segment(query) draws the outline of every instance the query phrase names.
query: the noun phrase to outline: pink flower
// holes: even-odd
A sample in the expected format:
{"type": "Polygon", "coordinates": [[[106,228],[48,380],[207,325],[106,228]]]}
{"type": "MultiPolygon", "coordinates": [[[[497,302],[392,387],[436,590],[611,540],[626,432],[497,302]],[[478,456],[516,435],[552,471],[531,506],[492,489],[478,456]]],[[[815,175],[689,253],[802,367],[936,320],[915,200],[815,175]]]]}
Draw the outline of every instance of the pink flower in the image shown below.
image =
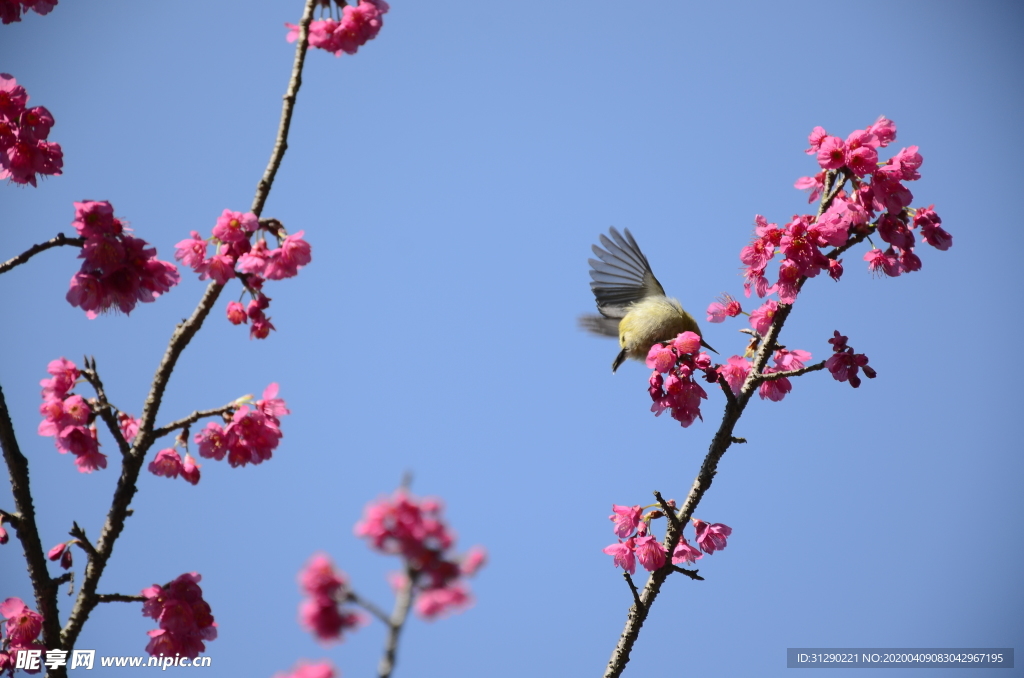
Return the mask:
{"type": "Polygon", "coordinates": [[[838,137],[826,136],[820,143],[817,153],[817,159],[820,166],[824,169],[838,169],[846,164],[846,150],[844,141],[838,137]]]}
{"type": "Polygon", "coordinates": [[[175,246],[175,258],[191,268],[197,272],[202,272],[208,261],[206,257],[207,248],[207,244],[206,240],[202,238],[198,232],[194,230],[190,232],[190,238],[179,242],[175,246]]]}
{"type": "Polygon", "coordinates": [[[740,303],[728,294],[723,294],[717,301],[710,304],[707,310],[707,320],[714,323],[723,323],[726,317],[734,317],[740,314],[742,310],[740,303]]]}
{"type": "Polygon", "coordinates": [[[62,555],[67,547],[67,543],[60,543],[54,547],[49,550],[47,554],[47,559],[51,561],[56,561],[61,558],[62,555]]]}
{"type": "Polygon", "coordinates": [[[271,280],[278,280],[295,276],[299,269],[311,262],[311,248],[308,242],[302,239],[304,230],[286,237],[279,247],[269,253],[269,260],[266,266],[265,278],[271,280]]]}
{"type": "Polygon", "coordinates": [[[630,574],[634,574],[636,565],[633,547],[634,540],[630,539],[624,542],[620,539],[618,543],[607,546],[603,549],[603,553],[613,556],[613,562],[615,567],[620,567],[630,574]]]}
{"type": "Polygon", "coordinates": [[[843,273],[842,260],[829,259],[829,269],[828,274],[833,280],[838,281],[843,273]]]}
{"type": "Polygon", "coordinates": [[[200,280],[213,279],[217,284],[224,285],[229,280],[235,277],[235,261],[231,256],[224,254],[216,254],[206,262],[200,274],[200,280]]]}
{"type": "Polygon", "coordinates": [[[473,576],[487,563],[487,552],[482,546],[473,546],[467,552],[460,565],[460,571],[463,576],[473,576]]]}
{"type": "Polygon", "coordinates": [[[26,646],[32,643],[41,631],[43,619],[42,615],[28,608],[20,598],[10,597],[0,603],[0,617],[6,618],[6,634],[12,645],[26,646]]]}
{"type": "Polygon", "coordinates": [[[642,515],[642,509],[640,505],[630,506],[613,505],[613,514],[608,518],[615,523],[614,531],[617,536],[621,538],[627,537],[635,532],[640,522],[642,515]]]}
{"type": "Polygon", "coordinates": [[[918,146],[911,146],[901,150],[886,163],[892,167],[898,167],[902,179],[908,181],[920,179],[920,175],[918,170],[924,160],[918,152],[918,146]]]}
{"type": "Polygon", "coordinates": [[[182,461],[180,455],[173,449],[168,448],[159,451],[155,458],[148,466],[148,470],[155,475],[173,478],[177,478],[182,469],[182,461]]]}
{"type": "Polygon", "coordinates": [[[212,458],[219,461],[224,458],[228,451],[228,442],[223,428],[215,422],[209,422],[203,430],[194,436],[194,442],[198,445],[200,456],[207,458],[212,458]]]}
{"type": "Polygon", "coordinates": [[[648,571],[654,571],[660,568],[665,564],[666,558],[665,550],[659,542],[652,536],[648,534],[637,538],[635,541],[634,552],[641,565],[648,571]]]}
{"type": "Polygon", "coordinates": [[[336,678],[340,675],[332,663],[326,660],[318,663],[311,663],[306,660],[301,660],[287,672],[279,672],[274,674],[273,678],[336,678]]]}
{"type": "Polygon", "coordinates": [[[237,269],[243,273],[264,276],[264,272],[270,259],[270,253],[265,239],[260,238],[249,252],[240,256],[237,263],[237,269]]]}
{"type": "Polygon", "coordinates": [[[747,376],[751,368],[751,362],[739,356],[733,355],[722,365],[717,368],[719,373],[724,377],[734,395],[738,395],[747,376]]]}
{"type": "Polygon", "coordinates": [[[877,275],[884,275],[892,277],[900,276],[901,271],[899,262],[892,247],[884,251],[876,248],[869,251],[864,255],[863,259],[868,262],[869,271],[877,275]]]}
{"type": "Polygon", "coordinates": [[[467,589],[458,584],[424,590],[418,594],[414,604],[415,611],[422,618],[431,621],[450,614],[463,611],[472,605],[472,598],[467,589]]]}
{"type": "Polygon", "coordinates": [[[43,397],[63,398],[73,387],[81,374],[73,363],[62,357],[48,363],[47,372],[52,375],[52,379],[41,380],[40,384],[43,388],[43,397]]]}
{"type": "Polygon", "coordinates": [[[695,355],[699,352],[701,344],[701,336],[691,331],[685,331],[672,340],[671,345],[679,354],[686,354],[695,355]]]}
{"type": "Polygon", "coordinates": [[[324,598],[335,600],[346,597],[338,593],[346,590],[347,580],[345,574],[337,570],[331,560],[326,554],[319,553],[311,557],[304,568],[300,572],[298,578],[301,589],[308,595],[315,598],[324,598]]]}
{"type": "Polygon", "coordinates": [[[799,284],[803,273],[800,267],[792,260],[787,258],[780,263],[779,272],[779,279],[775,286],[777,292],[782,303],[792,304],[796,299],[799,293],[799,284]]]}
{"type": "Polygon", "coordinates": [[[673,552],[672,559],[672,563],[676,565],[681,563],[692,564],[697,560],[702,558],[703,554],[697,549],[693,547],[682,537],[673,552]]]}
{"type": "Polygon", "coordinates": [[[301,626],[314,634],[321,643],[328,644],[342,641],[345,630],[358,628],[366,623],[366,619],[359,613],[341,608],[333,601],[321,598],[311,598],[300,604],[299,613],[299,621],[301,626]]]}
{"type": "Polygon", "coordinates": [[[225,209],[213,228],[213,235],[223,243],[233,243],[248,239],[250,235],[256,231],[259,225],[257,216],[250,212],[244,214],[225,209]]]}
{"type": "Polygon", "coordinates": [[[726,525],[718,523],[713,524],[709,524],[693,517],[692,521],[697,534],[696,539],[697,543],[701,550],[708,554],[712,554],[717,550],[723,550],[727,544],[727,538],[732,534],[732,528],[726,525]]]}
{"type": "Polygon", "coordinates": [[[75,218],[72,224],[80,235],[87,238],[99,238],[105,236],[120,236],[123,231],[123,224],[115,218],[112,205],[106,201],[95,201],[88,200],[80,202],[74,202],[75,212],[75,218]]]}
{"type": "Polygon", "coordinates": [[[835,331],[833,339],[828,339],[835,352],[826,362],[826,367],[835,379],[840,382],[849,381],[852,387],[858,388],[861,383],[858,373],[862,368],[867,378],[875,378],[876,374],[875,370],[868,366],[868,359],[866,355],[855,353],[853,349],[847,345],[848,338],[835,331]]]}
{"type": "Polygon", "coordinates": [[[193,485],[197,485],[200,479],[200,466],[190,454],[186,453],[182,465],[181,474],[183,479],[193,485]]]}
{"type": "Polygon", "coordinates": [[[810,146],[805,152],[809,155],[815,155],[817,154],[822,143],[828,136],[824,128],[816,126],[809,135],[808,139],[810,146]]]}
{"type": "Polygon", "coordinates": [[[824,189],[824,184],[825,170],[812,177],[801,177],[794,183],[794,187],[799,190],[811,190],[807,203],[812,203],[820,197],[824,189]]]}
{"type": "Polygon", "coordinates": [[[766,335],[774,319],[779,303],[773,300],[768,300],[760,307],[751,313],[749,319],[750,324],[753,329],[763,336],[766,335]]]}
{"type": "Polygon", "coordinates": [[[775,364],[780,370],[789,371],[802,369],[806,363],[810,361],[812,356],[809,352],[797,349],[792,350],[780,349],[775,352],[774,357],[775,364]]]}
{"type": "Polygon", "coordinates": [[[875,137],[878,146],[885,147],[896,140],[896,124],[889,120],[884,115],[879,117],[875,123],[869,127],[867,131],[875,137]]]}
{"type": "Polygon", "coordinates": [[[203,600],[202,591],[198,584],[202,577],[197,572],[183,574],[165,586],[154,585],[142,591],[141,595],[146,599],[143,604],[143,615],[159,621],[159,629],[147,632],[151,639],[145,650],[152,655],[173,655],[178,653],[193,659],[206,649],[203,641],[217,639],[217,627],[208,604],[203,600]]]}
{"type": "MultiPolygon", "coordinates": [[[[779,378],[763,381],[759,387],[759,396],[763,399],[767,399],[776,402],[781,401],[792,389],[792,385],[790,381],[787,377],[779,377],[779,378]]],[[[767,374],[780,371],[774,368],[765,368],[764,373],[767,374]]]]}
{"type": "Polygon", "coordinates": [[[916,210],[913,222],[915,228],[920,226],[922,239],[928,244],[942,251],[948,250],[952,244],[952,236],[941,227],[941,219],[933,209],[934,205],[916,210]]]}
{"type": "Polygon", "coordinates": [[[245,309],[239,301],[232,301],[228,303],[226,311],[227,317],[232,324],[237,325],[247,322],[247,315],[245,309]]]}
{"type": "Polygon", "coordinates": [[[658,343],[653,345],[649,351],[645,364],[650,368],[660,373],[666,373],[676,364],[677,354],[669,347],[658,343]]]}

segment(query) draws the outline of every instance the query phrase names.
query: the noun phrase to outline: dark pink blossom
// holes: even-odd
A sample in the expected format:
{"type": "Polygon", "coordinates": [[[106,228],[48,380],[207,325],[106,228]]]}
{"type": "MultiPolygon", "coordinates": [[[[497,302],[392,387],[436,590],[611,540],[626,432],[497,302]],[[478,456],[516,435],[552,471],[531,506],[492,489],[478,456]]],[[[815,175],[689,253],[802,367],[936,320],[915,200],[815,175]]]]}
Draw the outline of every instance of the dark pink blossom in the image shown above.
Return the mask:
{"type": "Polygon", "coordinates": [[[724,377],[734,395],[738,395],[747,376],[752,366],[750,361],[740,356],[733,355],[725,363],[717,368],[718,373],[724,377]]]}
{"type": "Polygon", "coordinates": [[[716,301],[709,305],[707,312],[707,320],[714,323],[723,323],[726,317],[734,317],[742,313],[741,303],[724,292],[716,301]]]}
{"type": "Polygon", "coordinates": [[[893,122],[882,115],[869,127],[867,131],[874,136],[879,147],[886,147],[896,139],[896,126],[893,122]]]}
{"type": "Polygon", "coordinates": [[[884,251],[876,248],[868,251],[864,256],[863,259],[868,262],[868,270],[874,274],[895,277],[901,275],[901,270],[897,256],[891,247],[884,251]]]}
{"type": "Polygon", "coordinates": [[[227,304],[226,313],[228,319],[232,324],[237,325],[247,322],[247,315],[245,309],[239,301],[232,301],[227,304]]]}
{"type": "Polygon", "coordinates": [[[145,599],[143,606],[143,615],[159,621],[159,628],[148,632],[151,639],[145,650],[152,655],[162,654],[173,656],[179,653],[184,656],[194,658],[206,649],[204,641],[217,639],[217,627],[208,604],[203,600],[202,591],[198,584],[202,577],[197,572],[183,574],[165,586],[155,585],[140,592],[145,599]]]}
{"type": "Polygon", "coordinates": [[[952,236],[941,227],[941,219],[934,209],[934,204],[926,208],[918,208],[914,215],[913,223],[915,228],[920,227],[922,239],[928,244],[942,251],[948,250],[952,244],[952,236]]]}
{"type": "Polygon", "coordinates": [[[727,544],[727,538],[732,534],[732,528],[726,525],[718,523],[710,524],[698,519],[694,518],[692,520],[696,533],[696,541],[701,550],[710,555],[719,550],[723,550],[727,544]]]}
{"type": "MultiPolygon", "coordinates": [[[[764,381],[760,384],[758,393],[761,398],[777,402],[782,400],[792,389],[792,385],[790,381],[786,376],[764,381]]],[[[769,374],[780,370],[769,367],[764,369],[764,374],[769,374]]]]}

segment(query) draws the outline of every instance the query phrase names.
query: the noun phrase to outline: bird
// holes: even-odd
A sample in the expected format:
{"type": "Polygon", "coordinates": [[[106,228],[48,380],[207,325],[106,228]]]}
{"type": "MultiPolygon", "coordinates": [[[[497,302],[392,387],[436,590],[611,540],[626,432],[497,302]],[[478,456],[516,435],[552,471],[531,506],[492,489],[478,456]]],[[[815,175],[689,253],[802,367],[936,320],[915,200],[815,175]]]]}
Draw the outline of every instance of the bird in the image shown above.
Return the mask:
{"type": "MultiPolygon", "coordinates": [[[[582,315],[579,319],[580,327],[600,336],[618,337],[621,350],[612,362],[612,373],[616,372],[627,358],[645,361],[652,345],[673,339],[682,332],[689,331],[702,335],[698,324],[676,299],[666,296],[664,289],[652,272],[650,264],[627,227],[622,235],[615,227],[610,227],[608,236],[600,234],[600,242],[604,249],[595,244],[591,247],[598,259],[589,259],[592,289],[600,315],[592,314],[582,315]]],[[[701,338],[701,346],[718,353],[701,338]]]]}

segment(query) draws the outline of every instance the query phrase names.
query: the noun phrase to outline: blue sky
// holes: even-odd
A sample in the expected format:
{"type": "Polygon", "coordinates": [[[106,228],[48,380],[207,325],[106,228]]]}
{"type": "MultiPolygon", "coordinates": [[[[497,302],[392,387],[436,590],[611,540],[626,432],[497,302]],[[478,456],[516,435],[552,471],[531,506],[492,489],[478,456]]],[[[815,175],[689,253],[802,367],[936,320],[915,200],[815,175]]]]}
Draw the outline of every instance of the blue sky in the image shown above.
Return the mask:
{"type": "MultiPolygon", "coordinates": [[[[592,242],[611,225],[631,228],[665,288],[698,315],[720,292],[741,293],[739,250],[748,242],[755,213],[781,223],[808,207],[792,181],[817,169],[803,150],[815,124],[841,137],[884,114],[898,124],[897,146],[918,145],[924,158],[913,204],[935,206],[955,241],[948,253],[921,246],[923,271],[896,279],[873,279],[852,252],[841,283],[817,278],[805,287],[782,337],[787,346],[827,357],[832,330],[841,330],[880,374],[856,391],[820,372],[799,378],[783,403],[752,402],[736,431],[749,442],[728,452],[697,516],[734,527],[727,550],[699,562],[704,583],[671,578],[640,637],[627,676],[668,668],[706,675],[780,675],[788,647],[1013,647],[1024,635],[1020,577],[1022,512],[1019,371],[1014,189],[1021,148],[1021,6],[1008,2],[800,3],[471,3],[447,6],[395,1],[379,37],[353,57],[310,53],[286,157],[265,211],[313,242],[313,263],[298,277],[270,287],[276,335],[257,343],[222,318],[232,287],[179,363],[159,418],[163,422],[279,383],[293,415],[283,421],[285,437],[270,463],[238,470],[207,460],[199,487],[146,474],[101,591],[129,593],[197,569],[220,629],[208,675],[272,675],[302,657],[331,657],[348,677],[373,672],[384,638],[379,624],[324,650],[296,626],[297,571],[314,551],[327,551],[364,594],[390,607],[384,574],[398,563],[370,552],[351,532],[365,504],[413,472],[415,492],[443,497],[462,548],[485,544],[492,560],[472,583],[478,604],[465,614],[430,624],[414,620],[404,636],[396,675],[454,676],[594,675],[602,671],[624,622],[631,595],[601,548],[612,541],[610,504],[646,504],[653,490],[681,499],[693,481],[723,408],[721,393],[711,393],[701,422],[687,429],[650,414],[646,368],[633,362],[611,375],[615,344],[581,334],[574,319],[593,308],[586,263],[592,242]]],[[[61,3],[51,15],[0,28],[0,71],[12,73],[57,120],[50,137],[64,147],[64,173],[33,188],[1,187],[2,260],[71,227],[74,200],[105,200],[168,260],[190,229],[208,233],[223,208],[246,210],[271,149],[293,52],[283,24],[299,19],[301,3],[134,3],[61,3]]],[[[125,316],[89,320],[63,300],[76,252],[51,251],[1,278],[0,379],[31,467],[45,545],[62,541],[73,520],[97,536],[118,474],[113,469],[83,477],[36,432],[39,382],[52,358],[95,356],[113,402],[136,415],[174,324],[191,312],[204,286],[187,271],[172,293],[125,316]]],[[[78,643],[102,654],[141,654],[151,624],[133,604],[98,609],[78,643]]],[[[18,545],[0,548],[1,595],[30,596],[18,545]]],[[[709,342],[726,356],[743,351],[739,322],[704,327],[709,342]]]]}

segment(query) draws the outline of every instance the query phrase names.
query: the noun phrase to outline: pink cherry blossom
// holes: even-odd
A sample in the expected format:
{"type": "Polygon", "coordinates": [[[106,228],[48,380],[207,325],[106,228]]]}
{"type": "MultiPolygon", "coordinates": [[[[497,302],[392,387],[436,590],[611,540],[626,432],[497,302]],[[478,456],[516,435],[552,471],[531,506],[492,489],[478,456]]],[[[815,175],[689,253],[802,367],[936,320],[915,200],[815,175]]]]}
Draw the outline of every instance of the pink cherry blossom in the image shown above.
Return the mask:
{"type": "Polygon", "coordinates": [[[706,312],[708,321],[715,323],[723,323],[726,317],[734,317],[742,313],[741,303],[727,294],[723,294],[719,299],[709,305],[706,312]]]}
{"type": "Polygon", "coordinates": [[[311,262],[311,248],[308,242],[303,240],[304,230],[286,237],[279,247],[270,252],[264,278],[271,280],[278,280],[293,277],[298,274],[298,269],[311,262]]]}
{"type": "Polygon", "coordinates": [[[875,123],[870,126],[867,131],[875,137],[878,146],[882,147],[886,147],[896,139],[896,127],[894,123],[883,115],[878,118],[875,123]]]}
{"type": "Polygon", "coordinates": [[[941,227],[941,218],[934,211],[934,204],[926,208],[921,208],[916,210],[913,221],[915,228],[920,227],[922,239],[928,244],[942,251],[948,250],[952,245],[952,236],[941,227]]]}
{"type": "Polygon", "coordinates": [[[430,621],[462,611],[472,605],[473,601],[471,594],[462,584],[452,584],[444,586],[425,590],[419,593],[414,604],[414,610],[422,618],[430,621]]]}
{"type": "Polygon", "coordinates": [[[691,564],[703,557],[703,553],[689,544],[684,538],[680,538],[680,540],[673,552],[672,559],[672,563],[676,565],[681,564],[691,564]]]}
{"type": "Polygon", "coordinates": [[[10,597],[0,603],[0,617],[6,619],[6,634],[12,645],[26,646],[32,643],[41,632],[43,619],[42,615],[28,608],[20,598],[10,597]]]}
{"type": "Polygon", "coordinates": [[[747,376],[752,366],[750,361],[740,356],[733,355],[722,365],[718,367],[718,373],[724,377],[734,395],[738,395],[747,376]]]}
{"type": "Polygon", "coordinates": [[[723,550],[727,544],[727,538],[732,534],[732,528],[721,523],[709,524],[693,517],[692,522],[696,531],[696,541],[701,550],[708,554],[712,554],[718,550],[723,550]]]}
{"type": "Polygon", "coordinates": [[[184,656],[195,658],[206,649],[204,641],[213,640],[217,638],[217,627],[208,604],[203,600],[202,589],[197,585],[202,578],[197,572],[183,574],[165,586],[155,585],[140,592],[144,599],[142,614],[159,622],[159,629],[147,632],[151,639],[145,650],[152,655],[164,654],[172,656],[179,653],[184,656]]]}
{"type": "Polygon", "coordinates": [[[766,335],[774,319],[779,303],[773,300],[768,300],[760,307],[751,313],[749,319],[751,327],[761,335],[766,335]]]}
{"type": "MultiPolygon", "coordinates": [[[[788,377],[780,377],[778,378],[764,381],[760,384],[758,393],[761,398],[777,402],[782,400],[792,389],[792,385],[788,377]]],[[[779,371],[777,368],[765,368],[764,373],[768,374],[779,371]]]]}
{"type": "Polygon", "coordinates": [[[627,537],[635,532],[642,518],[642,507],[638,505],[631,506],[613,505],[613,514],[608,518],[615,523],[614,530],[615,534],[621,538],[627,537]]]}
{"type": "Polygon", "coordinates": [[[838,169],[846,164],[846,152],[845,143],[841,138],[830,136],[826,136],[820,143],[817,153],[817,159],[820,166],[824,169],[838,169]]]}
{"type": "Polygon", "coordinates": [[[637,538],[635,541],[634,551],[636,558],[647,571],[654,571],[662,567],[666,561],[666,556],[664,548],[653,536],[648,534],[637,538]]]}
{"type": "Polygon", "coordinates": [[[624,542],[620,539],[617,544],[613,544],[608,546],[603,549],[603,553],[613,556],[613,562],[615,567],[620,567],[630,574],[635,574],[636,561],[633,549],[634,540],[632,538],[624,542]]]}
{"type": "Polygon", "coordinates": [[[256,231],[259,225],[257,216],[251,212],[241,213],[225,209],[217,220],[213,230],[213,235],[223,243],[233,243],[248,239],[250,235],[256,231]]]}
{"type": "Polygon", "coordinates": [[[247,315],[245,309],[239,301],[232,301],[228,303],[226,311],[227,317],[232,324],[237,325],[247,322],[247,315]]]}

